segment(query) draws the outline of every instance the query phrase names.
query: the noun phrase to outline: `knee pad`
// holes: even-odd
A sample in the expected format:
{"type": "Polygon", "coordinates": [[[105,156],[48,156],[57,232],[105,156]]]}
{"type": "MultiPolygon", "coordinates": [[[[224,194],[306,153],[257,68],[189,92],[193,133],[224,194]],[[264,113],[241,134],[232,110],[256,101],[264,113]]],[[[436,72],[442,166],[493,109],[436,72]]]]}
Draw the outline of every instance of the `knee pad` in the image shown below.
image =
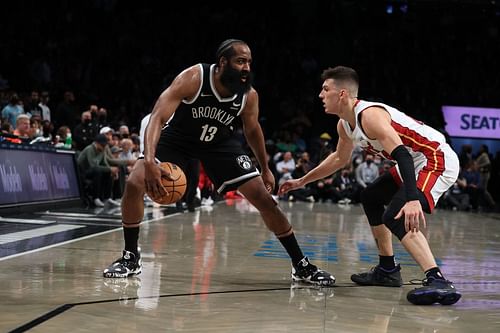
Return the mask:
{"type": "Polygon", "coordinates": [[[401,241],[403,238],[407,233],[405,229],[404,218],[404,216],[398,219],[393,218],[397,215],[398,212],[394,212],[389,209],[387,209],[384,213],[382,217],[383,224],[385,224],[388,229],[401,241]]]}

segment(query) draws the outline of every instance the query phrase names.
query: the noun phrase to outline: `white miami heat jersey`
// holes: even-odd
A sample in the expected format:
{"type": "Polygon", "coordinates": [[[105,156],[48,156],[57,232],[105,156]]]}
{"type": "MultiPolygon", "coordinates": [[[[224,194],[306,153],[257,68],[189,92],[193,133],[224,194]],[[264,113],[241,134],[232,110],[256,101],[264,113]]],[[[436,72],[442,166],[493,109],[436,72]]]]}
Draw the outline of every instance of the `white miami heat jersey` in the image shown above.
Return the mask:
{"type": "MultiPolygon", "coordinates": [[[[388,112],[391,118],[391,125],[400,137],[405,147],[413,158],[417,183],[417,187],[430,197],[431,194],[435,203],[444,190],[453,184],[458,174],[458,159],[455,153],[447,143],[443,134],[436,130],[392,107],[382,103],[364,101],[358,99],[354,108],[356,125],[354,129],[351,128],[348,122],[344,120],[340,120],[346,133],[350,137],[354,144],[358,145],[364,150],[373,154],[379,155],[387,159],[393,160],[389,152],[384,151],[382,146],[378,140],[373,140],[367,137],[360,124],[361,119],[360,114],[366,109],[370,107],[379,107],[388,112]]],[[[401,179],[399,169],[396,168],[398,178],[401,179]]]]}

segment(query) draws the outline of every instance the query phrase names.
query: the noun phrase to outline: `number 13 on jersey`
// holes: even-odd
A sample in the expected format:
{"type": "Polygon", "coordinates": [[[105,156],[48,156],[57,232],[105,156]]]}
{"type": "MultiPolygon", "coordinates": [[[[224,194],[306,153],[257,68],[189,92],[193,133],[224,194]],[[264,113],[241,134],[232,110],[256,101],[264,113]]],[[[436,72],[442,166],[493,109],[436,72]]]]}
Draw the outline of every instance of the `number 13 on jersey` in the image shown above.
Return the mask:
{"type": "Polygon", "coordinates": [[[218,129],[218,128],[214,126],[210,126],[207,124],[201,127],[202,131],[202,132],[200,136],[200,141],[209,142],[213,140],[218,129]]]}

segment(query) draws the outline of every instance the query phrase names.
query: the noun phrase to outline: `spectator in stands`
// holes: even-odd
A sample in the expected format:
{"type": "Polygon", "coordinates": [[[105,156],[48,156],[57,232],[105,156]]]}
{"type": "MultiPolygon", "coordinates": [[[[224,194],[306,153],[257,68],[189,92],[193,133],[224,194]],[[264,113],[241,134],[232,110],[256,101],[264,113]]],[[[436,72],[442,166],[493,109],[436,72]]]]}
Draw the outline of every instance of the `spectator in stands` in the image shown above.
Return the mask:
{"type": "Polygon", "coordinates": [[[115,131],[111,128],[107,126],[100,129],[100,134],[104,134],[107,139],[107,144],[104,148],[104,153],[107,163],[111,166],[117,167],[119,169],[117,178],[118,182],[118,189],[115,188],[113,191],[115,198],[120,197],[123,193],[125,185],[126,176],[128,172],[128,166],[132,167],[135,163],[136,159],[128,160],[123,160],[114,157],[111,151],[114,132],[115,131]]]}
{"type": "Polygon", "coordinates": [[[473,161],[469,161],[464,171],[463,170],[463,175],[467,182],[466,193],[468,193],[470,197],[470,201],[472,206],[472,209],[477,210],[479,206],[483,206],[489,208],[494,208],[495,203],[489,194],[485,192],[484,188],[481,187],[480,174],[477,162],[473,161]]]}
{"type": "Polygon", "coordinates": [[[283,154],[283,159],[276,164],[276,169],[278,173],[279,180],[278,183],[280,184],[285,181],[291,179],[292,179],[292,172],[295,170],[296,166],[295,160],[294,160],[291,152],[289,151],[288,151],[283,154]]]}
{"type": "Polygon", "coordinates": [[[44,90],[41,94],[39,105],[42,111],[42,120],[46,120],[51,121],[51,111],[48,105],[49,99],[49,92],[45,91],[44,90]]]}
{"type": "Polygon", "coordinates": [[[466,179],[460,174],[455,183],[443,196],[444,208],[452,208],[453,210],[466,211],[470,210],[470,198],[468,193],[466,193],[467,183],[466,179]]]}
{"type": "Polygon", "coordinates": [[[12,94],[9,100],[9,103],[2,109],[1,116],[3,118],[12,125],[13,128],[15,128],[17,118],[19,115],[24,113],[24,110],[18,95],[16,94],[18,93],[12,93],[12,94]]]}
{"type": "Polygon", "coordinates": [[[110,125],[107,120],[107,109],[102,107],[96,111],[96,120],[94,124],[95,128],[95,133],[101,133],[101,130],[105,127],[110,127],[110,125]]]}
{"type": "Polygon", "coordinates": [[[472,160],[473,160],[472,153],[472,145],[468,144],[463,144],[465,145],[462,145],[460,154],[459,155],[460,167],[463,168],[467,167],[472,160]]]}
{"type": "Polygon", "coordinates": [[[94,131],[94,126],[92,122],[91,113],[90,111],[86,111],[81,114],[81,122],[76,126],[74,130],[74,134],[75,150],[80,151],[93,142],[94,137],[95,138],[96,134],[94,131]]]}
{"type": "Polygon", "coordinates": [[[30,138],[35,139],[33,138],[41,137],[43,133],[42,131],[41,124],[41,118],[34,116],[30,118],[30,138]]]}
{"type": "Polygon", "coordinates": [[[53,144],[57,148],[68,149],[72,149],[72,136],[71,129],[67,126],[61,126],[57,131],[56,137],[58,141],[53,144]]]}
{"type": "Polygon", "coordinates": [[[126,125],[121,125],[119,128],[119,134],[121,139],[128,138],[130,137],[129,127],[126,125]]]}
{"type": "Polygon", "coordinates": [[[494,206],[495,204],[493,199],[491,195],[488,190],[488,186],[490,178],[491,168],[491,163],[490,159],[488,145],[481,145],[478,157],[476,158],[476,162],[478,166],[480,174],[480,187],[484,189],[485,196],[490,203],[494,206]]]}
{"type": "Polygon", "coordinates": [[[336,177],[333,181],[334,194],[339,204],[344,204],[355,203],[359,202],[360,194],[361,189],[357,183],[355,178],[351,172],[350,166],[349,166],[342,169],[339,176],[336,177]]]}
{"type": "Polygon", "coordinates": [[[103,208],[106,202],[114,206],[120,206],[119,202],[111,199],[111,193],[113,182],[118,176],[118,167],[110,166],[105,157],[104,153],[104,149],[107,145],[108,140],[105,135],[96,135],[94,143],[88,146],[79,154],[77,162],[80,172],[86,180],[91,182],[89,187],[95,206],[103,208]]]}
{"type": "Polygon", "coordinates": [[[30,97],[27,99],[25,104],[24,105],[24,112],[27,114],[31,117],[36,117],[40,119],[42,119],[42,109],[39,105],[40,101],[39,94],[39,92],[35,90],[32,90],[30,97]]]}
{"type": "Polygon", "coordinates": [[[13,134],[24,140],[28,140],[30,139],[31,129],[30,122],[30,118],[28,115],[24,114],[19,114],[16,119],[16,127],[13,134]]]}
{"type": "Polygon", "coordinates": [[[140,152],[141,141],[139,135],[138,136],[135,132],[131,135],[131,139],[133,143],[132,152],[133,159],[137,159],[140,155],[141,151],[140,152]]]}
{"type": "Polygon", "coordinates": [[[292,173],[292,177],[295,179],[302,177],[315,167],[315,164],[310,160],[310,156],[308,152],[303,152],[297,162],[295,170],[292,173]]]}
{"type": "Polygon", "coordinates": [[[57,127],[63,126],[63,125],[67,126],[72,129],[76,126],[78,114],[79,114],[77,106],[75,103],[75,97],[73,92],[68,90],[64,92],[63,102],[62,100],[57,107],[56,112],[56,117],[54,118],[54,122],[57,127]]]}
{"type": "Polygon", "coordinates": [[[374,162],[374,154],[367,153],[365,157],[365,161],[360,164],[355,170],[356,178],[357,183],[363,188],[365,188],[375,180],[379,175],[379,169],[374,162]]]}
{"type": "Polygon", "coordinates": [[[50,141],[54,140],[52,134],[54,130],[54,125],[48,120],[43,120],[41,124],[42,132],[42,136],[46,138],[50,138],[50,141]]]}

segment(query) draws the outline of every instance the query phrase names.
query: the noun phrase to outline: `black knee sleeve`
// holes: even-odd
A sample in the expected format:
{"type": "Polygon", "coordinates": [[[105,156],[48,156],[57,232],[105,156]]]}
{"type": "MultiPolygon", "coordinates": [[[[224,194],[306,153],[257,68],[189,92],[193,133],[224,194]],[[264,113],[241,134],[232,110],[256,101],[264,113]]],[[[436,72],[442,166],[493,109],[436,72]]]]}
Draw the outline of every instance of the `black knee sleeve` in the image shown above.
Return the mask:
{"type": "MultiPolygon", "coordinates": [[[[406,194],[404,186],[395,194],[390,203],[387,207],[382,217],[382,221],[393,234],[401,241],[407,233],[405,229],[404,216],[398,219],[394,218],[399,212],[406,202],[406,194]]],[[[421,191],[417,190],[417,195],[422,207],[423,211],[430,212],[429,206],[427,201],[424,195],[421,191]]]]}
{"type": "Polygon", "coordinates": [[[398,187],[389,173],[385,173],[379,177],[371,184],[366,187],[361,193],[360,199],[369,222],[370,226],[375,226],[384,224],[382,217],[385,209],[384,205],[388,204],[392,197],[397,191],[398,187]]]}
{"type": "Polygon", "coordinates": [[[392,211],[386,210],[384,213],[382,218],[383,222],[390,231],[401,241],[406,234],[408,232],[405,230],[404,217],[404,216],[398,219],[393,218],[397,215],[398,211],[392,211]]]}

